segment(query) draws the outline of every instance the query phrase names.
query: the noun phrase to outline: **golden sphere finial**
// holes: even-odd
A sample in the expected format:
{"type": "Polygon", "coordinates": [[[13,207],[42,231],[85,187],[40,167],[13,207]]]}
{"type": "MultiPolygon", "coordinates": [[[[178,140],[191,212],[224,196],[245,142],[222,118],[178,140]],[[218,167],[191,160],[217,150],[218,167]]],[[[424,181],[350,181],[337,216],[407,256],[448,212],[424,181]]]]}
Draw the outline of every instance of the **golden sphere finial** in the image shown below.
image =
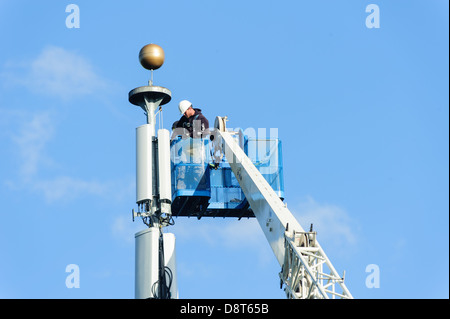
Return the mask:
{"type": "Polygon", "coordinates": [[[150,44],[146,45],[140,50],[139,55],[139,60],[142,66],[146,69],[151,70],[155,70],[159,68],[163,65],[165,56],[164,53],[163,49],[158,45],[154,44],[150,44]]]}

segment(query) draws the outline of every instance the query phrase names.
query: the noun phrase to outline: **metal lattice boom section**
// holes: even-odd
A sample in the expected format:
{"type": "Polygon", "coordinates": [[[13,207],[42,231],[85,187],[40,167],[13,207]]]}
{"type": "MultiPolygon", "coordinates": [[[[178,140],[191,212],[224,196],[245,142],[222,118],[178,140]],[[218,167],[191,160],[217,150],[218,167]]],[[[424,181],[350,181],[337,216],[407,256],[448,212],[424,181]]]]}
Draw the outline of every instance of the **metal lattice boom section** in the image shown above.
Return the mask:
{"type": "Polygon", "coordinates": [[[280,275],[281,283],[285,285],[286,296],[291,299],[333,299],[340,298],[348,299],[353,298],[344,283],[344,277],[339,276],[320,246],[316,246],[315,238],[317,234],[314,232],[295,234],[295,241],[287,236],[285,238],[285,258],[280,275]]]}

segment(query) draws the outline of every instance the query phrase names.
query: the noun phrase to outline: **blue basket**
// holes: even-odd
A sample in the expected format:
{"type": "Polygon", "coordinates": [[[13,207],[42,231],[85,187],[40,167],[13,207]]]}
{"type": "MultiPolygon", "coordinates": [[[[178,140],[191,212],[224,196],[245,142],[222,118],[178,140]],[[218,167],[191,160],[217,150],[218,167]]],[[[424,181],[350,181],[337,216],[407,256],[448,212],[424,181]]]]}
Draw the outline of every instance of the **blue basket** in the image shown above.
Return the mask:
{"type": "MultiPolygon", "coordinates": [[[[219,217],[255,217],[237,180],[224,156],[216,168],[211,167],[212,162],[212,144],[209,139],[195,139],[178,137],[171,142],[172,176],[172,212],[174,216],[195,216],[199,218],[204,216],[219,217]]],[[[284,199],[284,188],[281,143],[278,139],[257,139],[244,136],[243,141],[243,147],[244,151],[281,199],[284,199]]]]}

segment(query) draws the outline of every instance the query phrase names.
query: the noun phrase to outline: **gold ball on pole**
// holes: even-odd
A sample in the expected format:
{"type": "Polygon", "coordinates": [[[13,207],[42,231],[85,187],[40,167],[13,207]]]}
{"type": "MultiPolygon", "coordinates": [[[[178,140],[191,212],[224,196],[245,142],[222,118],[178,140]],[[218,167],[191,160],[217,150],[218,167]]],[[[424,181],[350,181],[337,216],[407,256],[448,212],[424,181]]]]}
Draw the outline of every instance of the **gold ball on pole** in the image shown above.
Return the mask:
{"type": "Polygon", "coordinates": [[[142,66],[146,69],[151,70],[155,70],[159,68],[163,65],[165,56],[164,53],[163,49],[158,45],[154,44],[148,44],[141,49],[139,53],[139,60],[142,66]]]}

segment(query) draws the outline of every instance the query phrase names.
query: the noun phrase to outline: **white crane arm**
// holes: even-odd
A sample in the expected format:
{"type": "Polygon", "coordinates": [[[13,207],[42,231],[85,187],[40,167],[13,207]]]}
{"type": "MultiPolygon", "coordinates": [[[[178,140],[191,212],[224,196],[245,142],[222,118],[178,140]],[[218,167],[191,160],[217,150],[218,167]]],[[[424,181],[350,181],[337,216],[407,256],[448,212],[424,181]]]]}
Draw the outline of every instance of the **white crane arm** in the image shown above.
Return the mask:
{"type": "Polygon", "coordinates": [[[290,298],[353,298],[344,283],[344,279],[338,274],[315,238],[315,232],[305,232],[299,223],[235,140],[230,133],[226,131],[224,125],[218,131],[217,137],[224,143],[222,147],[227,160],[243,191],[281,267],[280,278],[285,287],[286,294],[290,298]],[[341,289],[336,289],[337,285],[341,289]]]}

